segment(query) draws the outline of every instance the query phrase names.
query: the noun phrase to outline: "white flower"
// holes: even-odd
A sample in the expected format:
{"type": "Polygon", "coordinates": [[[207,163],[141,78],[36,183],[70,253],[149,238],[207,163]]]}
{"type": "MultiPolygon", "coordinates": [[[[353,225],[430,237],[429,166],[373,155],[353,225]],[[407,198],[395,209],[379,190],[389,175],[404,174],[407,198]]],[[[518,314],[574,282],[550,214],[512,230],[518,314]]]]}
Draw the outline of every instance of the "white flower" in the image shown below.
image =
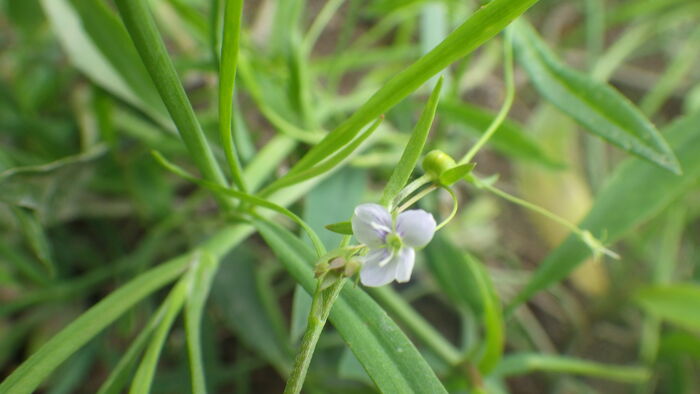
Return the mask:
{"type": "Polygon", "coordinates": [[[400,213],[394,222],[390,213],[381,205],[368,203],[360,205],[355,209],[352,219],[352,226],[353,232],[358,241],[368,246],[369,252],[363,259],[363,265],[360,272],[360,278],[363,285],[373,287],[381,286],[389,283],[395,279],[398,282],[407,282],[410,278],[415,260],[415,248],[420,248],[428,244],[433,237],[436,227],[436,222],[431,214],[423,210],[410,210],[400,213]]]}

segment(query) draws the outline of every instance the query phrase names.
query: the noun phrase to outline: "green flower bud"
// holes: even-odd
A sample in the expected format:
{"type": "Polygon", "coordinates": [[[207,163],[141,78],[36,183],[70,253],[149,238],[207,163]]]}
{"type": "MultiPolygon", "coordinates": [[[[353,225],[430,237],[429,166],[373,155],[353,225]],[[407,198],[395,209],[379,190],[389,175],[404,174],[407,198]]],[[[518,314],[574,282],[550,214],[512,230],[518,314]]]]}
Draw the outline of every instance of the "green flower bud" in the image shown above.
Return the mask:
{"type": "Polygon", "coordinates": [[[454,159],[445,153],[439,150],[433,150],[424,157],[422,164],[423,169],[434,181],[439,181],[441,175],[446,171],[456,166],[457,165],[454,159]]]}

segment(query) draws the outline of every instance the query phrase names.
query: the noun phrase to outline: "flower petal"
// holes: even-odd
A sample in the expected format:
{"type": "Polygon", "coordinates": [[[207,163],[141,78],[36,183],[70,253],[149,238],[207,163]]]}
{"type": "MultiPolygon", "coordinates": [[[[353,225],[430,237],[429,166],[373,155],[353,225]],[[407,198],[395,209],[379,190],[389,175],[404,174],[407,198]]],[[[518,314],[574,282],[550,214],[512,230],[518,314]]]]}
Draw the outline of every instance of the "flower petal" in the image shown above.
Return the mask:
{"type": "Polygon", "coordinates": [[[363,285],[371,287],[376,287],[386,285],[395,279],[398,259],[394,258],[394,257],[389,250],[385,248],[371,250],[364,258],[364,262],[360,274],[360,278],[363,285]]]}
{"type": "Polygon", "coordinates": [[[351,221],[354,235],[359,242],[372,248],[376,248],[384,244],[386,235],[391,231],[392,225],[392,220],[391,216],[383,206],[376,204],[369,203],[367,204],[362,204],[356,207],[351,221]]]}
{"type": "Polygon", "coordinates": [[[436,224],[435,220],[431,214],[423,210],[408,210],[398,215],[396,229],[404,244],[413,248],[419,248],[428,244],[432,238],[436,228],[436,224]]]}
{"type": "Polygon", "coordinates": [[[408,282],[411,276],[415,261],[415,252],[413,248],[404,247],[400,250],[398,256],[397,255],[398,261],[395,277],[397,282],[401,283],[408,282]]]}

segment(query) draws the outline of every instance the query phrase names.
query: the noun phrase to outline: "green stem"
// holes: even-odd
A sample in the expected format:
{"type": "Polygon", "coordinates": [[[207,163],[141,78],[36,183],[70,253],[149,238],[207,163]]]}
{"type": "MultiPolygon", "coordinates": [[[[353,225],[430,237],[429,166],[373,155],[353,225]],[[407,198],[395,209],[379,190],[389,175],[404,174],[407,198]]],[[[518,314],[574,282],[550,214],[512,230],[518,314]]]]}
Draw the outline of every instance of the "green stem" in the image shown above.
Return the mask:
{"type": "Polygon", "coordinates": [[[397,209],[397,212],[401,212],[408,208],[415,203],[430,193],[438,188],[436,185],[430,185],[415,195],[397,209]]]}
{"type": "Polygon", "coordinates": [[[453,201],[453,206],[451,211],[448,217],[439,224],[437,225],[435,230],[436,232],[439,230],[452,220],[455,216],[458,210],[458,200],[456,195],[454,191],[449,187],[443,187],[443,189],[447,191],[451,197],[453,201]]]}
{"type": "Polygon", "coordinates": [[[401,190],[396,196],[389,207],[389,211],[393,210],[393,208],[397,206],[405,199],[421,187],[426,184],[432,181],[429,175],[425,174],[410,183],[401,190]]]}
{"type": "Polygon", "coordinates": [[[331,310],[332,306],[339,295],[347,279],[340,277],[329,289],[322,290],[323,276],[318,281],[317,288],[313,297],[311,308],[308,319],[307,328],[301,342],[301,347],[295,359],[294,365],[290,376],[285,387],[284,394],[296,394],[301,392],[308,368],[316,346],[331,310]]]}
{"type": "Polygon", "coordinates": [[[236,190],[224,187],[209,181],[197,178],[187,172],[166,159],[157,151],[152,152],[154,157],[163,167],[177,175],[191,182],[204,187],[217,193],[223,195],[227,195],[256,206],[260,206],[282,214],[286,216],[299,225],[307,234],[311,240],[319,257],[326,253],[325,247],[318,236],[309,225],[298,216],[286,208],[267,200],[236,190]]]}
{"type": "Polygon", "coordinates": [[[512,105],[515,94],[515,86],[513,74],[513,50],[510,29],[505,32],[504,49],[504,78],[506,86],[505,98],[502,106],[499,112],[485,132],[477,142],[460,161],[459,164],[469,163],[479,151],[498,129],[505,119],[512,105]]]}
{"type": "Polygon", "coordinates": [[[620,258],[618,254],[604,247],[601,241],[593,237],[591,233],[580,228],[576,225],[544,208],[517,197],[512,195],[493,186],[484,183],[479,186],[485,189],[508,201],[524,207],[534,212],[536,212],[565,227],[575,234],[591,248],[595,254],[601,253],[616,259],[620,258]]]}

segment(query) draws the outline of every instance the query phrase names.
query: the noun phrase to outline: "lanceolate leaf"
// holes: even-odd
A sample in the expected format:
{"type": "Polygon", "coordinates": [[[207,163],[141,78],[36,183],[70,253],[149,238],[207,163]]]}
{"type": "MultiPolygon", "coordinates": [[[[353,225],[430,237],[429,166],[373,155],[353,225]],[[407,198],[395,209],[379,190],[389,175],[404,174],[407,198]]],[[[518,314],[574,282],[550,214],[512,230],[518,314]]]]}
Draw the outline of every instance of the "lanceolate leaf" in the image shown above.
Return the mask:
{"type": "MultiPolygon", "coordinates": [[[[349,284],[344,289],[332,309],[330,319],[334,325],[382,393],[446,393],[445,389],[412,343],[388,316],[364,291],[349,284]]],[[[309,293],[313,292],[315,285],[314,275],[310,264],[315,260],[313,252],[295,236],[286,230],[274,224],[257,220],[254,224],[289,272],[309,293]]]]}
{"type": "Polygon", "coordinates": [[[696,331],[700,331],[700,284],[674,284],[644,288],[636,295],[636,302],[641,305],[644,309],[653,315],[692,330],[696,331]]]}
{"type": "MultiPolygon", "coordinates": [[[[697,182],[700,177],[700,161],[697,156],[700,151],[700,134],[697,129],[700,122],[700,113],[687,117],[671,125],[665,134],[677,155],[684,172],[682,176],[673,175],[655,165],[635,158],[629,159],[618,167],[604,186],[599,192],[595,203],[581,224],[581,228],[589,230],[594,236],[607,242],[613,242],[657,214],[697,182]]],[[[535,293],[548,287],[567,276],[579,264],[591,255],[590,248],[576,236],[570,236],[542,262],[530,281],[512,303],[511,309],[530,298],[535,293]]]]}
{"type": "MultiPolygon", "coordinates": [[[[135,278],[88,310],[44,344],[40,349],[24,362],[6,379],[0,385],[0,393],[27,394],[34,392],[41,382],[65,360],[138,302],[166,284],[173,281],[185,271],[192,259],[186,255],[174,259],[148,271],[135,278]]],[[[250,226],[238,225],[225,228],[201,247],[216,257],[220,256],[233,245],[238,243],[250,234],[252,230],[250,226]]]]}
{"type": "Polygon", "coordinates": [[[513,24],[513,39],[519,61],[527,72],[534,86],[543,97],[573,118],[589,131],[598,135],[615,145],[674,173],[678,174],[682,171],[677,159],[663,137],[649,120],[628,100],[613,88],[567,66],[556,57],[534,30],[525,21],[519,21],[513,24]]]}
{"type": "Polygon", "coordinates": [[[420,117],[402,154],[402,155],[384,189],[380,204],[387,205],[401,190],[405,186],[411,175],[421,155],[435,116],[436,110],[439,102],[443,79],[440,78],[426,104],[420,117]]]}

